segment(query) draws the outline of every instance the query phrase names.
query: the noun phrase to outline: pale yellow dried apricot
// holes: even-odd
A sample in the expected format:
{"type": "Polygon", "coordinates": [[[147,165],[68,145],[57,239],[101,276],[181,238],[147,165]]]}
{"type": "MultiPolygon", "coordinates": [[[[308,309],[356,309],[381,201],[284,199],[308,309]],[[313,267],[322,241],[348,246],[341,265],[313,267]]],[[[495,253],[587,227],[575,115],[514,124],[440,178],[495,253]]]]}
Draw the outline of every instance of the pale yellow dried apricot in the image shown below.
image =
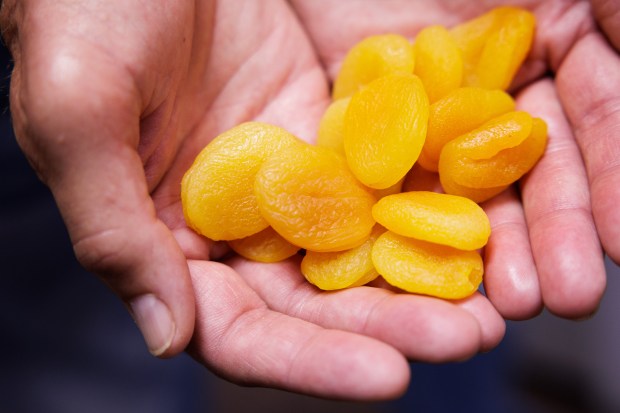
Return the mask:
{"type": "Polygon", "coordinates": [[[375,201],[369,190],[356,180],[349,170],[344,159],[328,148],[306,144],[292,146],[281,151],[264,162],[256,175],[254,189],[260,210],[263,216],[272,227],[289,242],[302,248],[315,251],[339,251],[359,246],[368,238],[375,223],[370,210],[375,201]]]}
{"type": "Polygon", "coordinates": [[[388,33],[367,37],[359,42],[350,49],[344,59],[334,83],[332,95],[334,100],[350,96],[365,85],[378,78],[391,73],[413,73],[414,65],[414,55],[412,46],[409,40],[401,35],[388,33]]]}
{"type": "Polygon", "coordinates": [[[376,240],[372,249],[372,259],[377,271],[389,284],[409,292],[449,299],[458,299],[466,297],[475,292],[481,283],[484,270],[482,258],[476,251],[463,251],[450,247],[431,243],[406,237],[387,231],[376,240]]]}
{"type": "Polygon", "coordinates": [[[371,257],[372,247],[375,241],[386,229],[377,224],[368,239],[361,245],[352,249],[336,252],[321,252],[307,251],[301,263],[301,272],[309,282],[315,285],[322,290],[334,290],[364,285],[378,277],[378,274],[374,267],[371,257]]]}
{"type": "Polygon", "coordinates": [[[482,208],[470,199],[458,196],[426,191],[412,191],[387,196],[379,200],[372,209],[373,216],[376,221],[387,229],[400,235],[464,250],[475,250],[481,248],[487,243],[491,230],[489,220],[482,208]]]}
{"type": "Polygon", "coordinates": [[[298,144],[300,140],[285,130],[273,125],[257,122],[248,122],[237,126],[217,136],[201,151],[183,178],[181,186],[181,196],[184,214],[187,225],[198,233],[214,240],[228,240],[246,237],[267,228],[268,223],[260,213],[254,192],[254,181],[256,173],[266,158],[283,148],[298,144]]]}
{"type": "Polygon", "coordinates": [[[463,75],[463,59],[458,45],[447,29],[441,26],[429,26],[419,32],[413,44],[416,62],[414,72],[422,80],[430,102],[433,103],[451,91],[461,86],[463,75]]]}
{"type": "Polygon", "coordinates": [[[237,253],[242,256],[253,261],[269,263],[278,262],[288,258],[296,254],[301,248],[290,243],[277,233],[271,226],[257,233],[244,238],[228,241],[229,246],[237,253]]]}
{"type": "Polygon", "coordinates": [[[344,145],[347,162],[354,175],[366,186],[377,189],[387,188],[395,184],[405,176],[417,159],[424,143],[427,129],[429,105],[427,96],[422,83],[418,77],[412,74],[392,74],[376,79],[352,97],[345,114],[344,145]]]}

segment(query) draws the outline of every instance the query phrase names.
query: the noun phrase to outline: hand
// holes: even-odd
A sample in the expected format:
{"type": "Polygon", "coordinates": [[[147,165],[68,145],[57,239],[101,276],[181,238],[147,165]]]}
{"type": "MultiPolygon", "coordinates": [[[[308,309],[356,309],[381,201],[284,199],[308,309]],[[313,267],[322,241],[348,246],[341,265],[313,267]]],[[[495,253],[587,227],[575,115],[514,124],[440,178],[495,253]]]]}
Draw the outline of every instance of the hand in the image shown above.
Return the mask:
{"type": "Polygon", "coordinates": [[[280,0],[257,2],[250,0],[211,2],[99,0],[57,2],[53,0],[3,0],[2,28],[15,60],[11,89],[11,102],[17,139],[41,179],[51,188],[69,230],[77,257],[86,268],[99,275],[127,304],[154,355],[167,358],[185,349],[202,363],[233,382],[277,387],[322,396],[370,400],[394,397],[406,389],[409,377],[407,359],[436,362],[464,359],[496,345],[504,334],[504,322],[481,294],[453,303],[432,298],[393,293],[382,288],[364,287],[333,293],[320,293],[303,280],[295,260],[269,265],[248,262],[237,257],[221,263],[222,247],[189,231],[183,220],[179,192],[180,179],[198,151],[216,135],[242,121],[254,119],[275,123],[308,140],[313,138],[320,115],[330,101],[326,77],[305,34],[288,4],[280,0]]]}
{"type": "Polygon", "coordinates": [[[495,1],[482,3],[463,1],[438,1],[432,2],[396,0],[384,2],[343,1],[339,2],[293,0],[294,6],[331,78],[335,77],[341,60],[351,45],[370,34],[396,32],[412,38],[422,27],[433,24],[442,24],[448,27],[481,14],[491,8],[505,4],[526,7],[536,14],[538,25],[533,51],[514,81],[513,89],[518,91],[518,107],[545,119],[549,125],[549,143],[545,156],[528,176],[520,182],[521,204],[518,192],[512,189],[484,205],[492,223],[492,235],[485,251],[485,292],[499,312],[506,318],[523,319],[535,316],[544,306],[557,315],[572,318],[588,316],[596,310],[605,288],[605,271],[600,243],[613,260],[620,262],[620,210],[616,207],[620,201],[620,149],[616,136],[620,122],[617,91],[620,86],[620,60],[616,49],[620,44],[620,2],[616,1],[519,1],[495,1]],[[601,24],[605,34],[598,31],[596,22],[601,24]]]}

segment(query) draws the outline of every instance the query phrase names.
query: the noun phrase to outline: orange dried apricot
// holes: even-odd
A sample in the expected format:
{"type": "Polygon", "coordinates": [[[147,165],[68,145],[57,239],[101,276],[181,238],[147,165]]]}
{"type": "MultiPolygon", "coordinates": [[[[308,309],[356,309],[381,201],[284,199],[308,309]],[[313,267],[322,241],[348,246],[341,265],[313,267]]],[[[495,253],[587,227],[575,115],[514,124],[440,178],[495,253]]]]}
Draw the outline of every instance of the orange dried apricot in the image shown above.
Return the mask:
{"type": "Polygon", "coordinates": [[[468,198],[477,203],[481,203],[490,199],[499,194],[509,187],[509,185],[505,185],[497,187],[481,188],[473,188],[457,184],[448,176],[440,175],[440,180],[442,187],[446,193],[468,198]]]}
{"type": "Polygon", "coordinates": [[[516,111],[505,114],[488,122],[480,128],[462,136],[446,144],[441,154],[439,166],[439,174],[459,185],[474,188],[489,188],[510,185],[530,170],[542,155],[546,144],[546,124],[538,118],[533,119],[530,115],[525,112],[516,111]]]}
{"type": "Polygon", "coordinates": [[[290,243],[277,233],[271,226],[257,233],[244,238],[228,241],[228,245],[238,254],[248,259],[255,261],[269,263],[281,261],[294,255],[301,249],[290,243]]]}
{"type": "Polygon", "coordinates": [[[374,195],[377,200],[389,195],[400,193],[402,190],[405,180],[406,177],[403,177],[403,178],[393,185],[389,187],[381,189],[376,189],[372,191],[374,195]]]}
{"type": "Polygon", "coordinates": [[[371,255],[372,247],[375,241],[386,229],[377,224],[368,239],[361,245],[355,248],[343,251],[335,252],[323,252],[307,251],[301,263],[301,272],[308,281],[322,290],[334,290],[363,285],[377,278],[378,274],[372,262],[371,255]]]}
{"type": "Polygon", "coordinates": [[[359,91],[352,97],[345,114],[344,147],[348,165],[355,176],[368,187],[379,189],[390,187],[402,179],[411,168],[418,157],[424,143],[427,128],[429,105],[427,96],[422,83],[418,77],[412,74],[391,74],[375,80],[359,91]]]}
{"type": "Polygon", "coordinates": [[[481,256],[475,251],[463,251],[450,247],[431,243],[402,236],[388,230],[376,240],[373,246],[371,256],[377,271],[389,284],[409,292],[434,296],[449,299],[458,299],[466,297],[475,292],[481,283],[484,269],[481,256]]]}
{"type": "Polygon", "coordinates": [[[264,162],[256,175],[254,188],[260,211],[269,224],[289,242],[307,250],[322,251],[339,251],[359,246],[368,238],[375,223],[371,213],[371,209],[376,200],[367,189],[355,179],[349,170],[344,159],[328,148],[307,144],[293,146],[284,149],[264,162]]]}
{"type": "Polygon", "coordinates": [[[452,28],[450,32],[462,51],[464,60],[464,85],[506,90],[510,85],[517,71],[529,53],[533,40],[535,28],[535,18],[532,13],[524,9],[513,7],[498,7],[479,17],[471,20],[452,28]]]}
{"type": "Polygon", "coordinates": [[[515,103],[512,97],[503,91],[471,87],[462,87],[454,90],[430,106],[427,136],[422,151],[418,160],[421,166],[428,170],[437,172],[439,158],[441,150],[446,143],[458,137],[479,127],[491,119],[515,109],[515,103]]]}
{"type": "Polygon", "coordinates": [[[425,191],[412,191],[387,196],[378,201],[372,209],[373,218],[380,224],[392,232],[408,237],[465,250],[475,250],[481,248],[487,243],[491,230],[489,220],[482,208],[470,199],[458,196],[425,191]]]}
{"type": "Polygon", "coordinates": [[[198,233],[214,240],[228,240],[246,237],[262,230],[268,226],[259,209],[254,192],[254,181],[256,173],[266,158],[283,148],[298,144],[300,140],[282,128],[268,124],[257,122],[248,122],[237,126],[221,134],[211,141],[199,154],[192,165],[183,177],[181,187],[181,196],[184,214],[187,225],[198,233]]]}
{"type": "Polygon", "coordinates": [[[414,72],[422,80],[430,102],[433,103],[451,91],[461,86],[463,74],[463,58],[456,42],[447,29],[441,26],[429,26],[418,33],[413,44],[416,61],[414,72]]]}
{"type": "Polygon", "coordinates": [[[414,55],[412,46],[408,39],[398,34],[382,34],[368,37],[362,40],[352,47],[345,57],[334,83],[332,95],[334,100],[350,96],[363,86],[380,77],[392,73],[413,73],[414,65],[414,55]]]}

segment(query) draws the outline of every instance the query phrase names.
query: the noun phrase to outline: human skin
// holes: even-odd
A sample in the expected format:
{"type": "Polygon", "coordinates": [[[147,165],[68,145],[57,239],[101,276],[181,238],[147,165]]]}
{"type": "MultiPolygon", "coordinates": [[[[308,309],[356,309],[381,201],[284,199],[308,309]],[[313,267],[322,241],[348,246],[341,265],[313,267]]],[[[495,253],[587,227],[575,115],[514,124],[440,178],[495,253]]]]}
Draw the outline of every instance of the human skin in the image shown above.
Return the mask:
{"type": "MultiPolygon", "coordinates": [[[[524,208],[512,193],[486,205],[496,231],[487,253],[487,298],[479,294],[457,302],[396,293],[384,288],[366,287],[324,294],[303,281],[296,259],[277,264],[252,263],[237,257],[224,260],[225,247],[194,234],[184,223],[180,202],[180,179],[200,149],[220,132],[248,119],[276,123],[308,141],[313,141],[320,116],[329,102],[329,81],[348,47],[365,35],[393,22],[392,30],[412,35],[427,22],[452,24],[483,11],[467,7],[462,14],[424,3],[425,21],[414,13],[409,21],[389,20],[399,2],[386,2],[364,29],[352,26],[344,37],[337,18],[356,11],[356,2],[334,2],[333,10],[320,2],[287,2],[280,0],[175,1],[101,0],[4,0],[1,11],[2,32],[16,62],[11,81],[11,107],[17,140],[41,179],[50,187],[67,226],[78,260],[98,276],[127,304],[154,356],[169,357],[185,350],[216,373],[238,383],[270,386],[326,397],[372,400],[396,397],[406,389],[409,381],[408,360],[439,362],[461,360],[496,346],[506,329],[500,313],[513,318],[528,318],[541,310],[543,303],[563,316],[578,317],[594,312],[605,284],[601,253],[588,202],[579,197],[569,209],[543,198],[535,188],[561,176],[577,181],[579,191],[588,192],[588,182],[577,144],[557,130],[570,129],[565,119],[550,109],[550,147],[565,148],[560,171],[546,160],[522,184],[524,208]],[[545,285],[559,285],[561,290],[570,292],[586,285],[564,271],[543,275],[540,259],[560,260],[558,249],[534,251],[566,222],[581,235],[576,259],[589,273],[590,282],[577,301],[545,298],[545,285]],[[334,30],[332,45],[316,31],[319,17],[334,30]],[[540,221],[549,231],[527,238],[526,227],[540,221]],[[529,218],[537,212],[543,217],[556,210],[557,220],[529,218]],[[323,5],[323,17],[315,8],[323,5]]],[[[539,93],[557,103],[550,80],[532,81],[543,73],[536,57],[528,66],[534,74],[523,77],[522,107],[527,108],[528,95],[539,93]]],[[[533,53],[547,53],[539,43],[533,53]]]]}

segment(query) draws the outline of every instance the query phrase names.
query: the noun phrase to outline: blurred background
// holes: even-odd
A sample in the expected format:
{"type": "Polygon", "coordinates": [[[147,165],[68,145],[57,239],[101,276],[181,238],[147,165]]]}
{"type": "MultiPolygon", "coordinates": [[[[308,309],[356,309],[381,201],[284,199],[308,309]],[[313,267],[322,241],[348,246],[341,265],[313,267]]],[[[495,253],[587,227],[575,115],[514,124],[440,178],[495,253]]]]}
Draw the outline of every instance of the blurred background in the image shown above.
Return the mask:
{"type": "Polygon", "coordinates": [[[505,339],[497,349],[466,362],[443,365],[412,364],[412,383],[406,395],[393,402],[364,404],[323,400],[270,389],[240,387],[217,378],[185,355],[169,360],[159,360],[150,356],[136,327],[119,300],[93,276],[85,272],[74,259],[69,239],[49,191],[38,180],[15,143],[8,108],[9,57],[2,47],[0,98],[0,293],[0,413],[104,413],[168,413],[269,411],[273,413],[286,412],[440,412],[612,413],[620,410],[620,269],[608,260],[608,288],[599,312],[592,319],[576,322],[558,319],[546,313],[529,322],[509,323],[505,339]]]}

